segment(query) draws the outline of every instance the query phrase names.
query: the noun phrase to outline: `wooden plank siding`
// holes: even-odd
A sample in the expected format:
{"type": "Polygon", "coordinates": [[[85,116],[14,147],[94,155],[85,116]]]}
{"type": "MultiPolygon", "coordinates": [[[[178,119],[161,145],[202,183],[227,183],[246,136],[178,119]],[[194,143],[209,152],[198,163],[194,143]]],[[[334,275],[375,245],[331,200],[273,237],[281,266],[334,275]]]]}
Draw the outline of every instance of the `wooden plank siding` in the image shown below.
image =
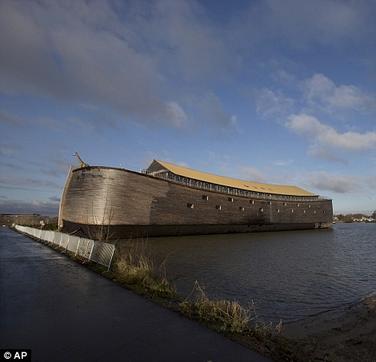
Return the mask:
{"type": "Polygon", "coordinates": [[[143,229],[148,231],[148,235],[162,235],[164,230],[167,235],[186,233],[191,234],[199,233],[252,231],[261,229],[278,230],[323,227],[327,227],[332,221],[332,204],[331,200],[318,199],[313,201],[298,201],[269,200],[234,196],[217,192],[197,189],[150,176],[122,169],[102,167],[88,167],[74,170],[67,186],[63,204],[61,208],[61,216],[64,225],[101,225],[124,226],[124,231],[133,229],[140,233],[143,229]]]}

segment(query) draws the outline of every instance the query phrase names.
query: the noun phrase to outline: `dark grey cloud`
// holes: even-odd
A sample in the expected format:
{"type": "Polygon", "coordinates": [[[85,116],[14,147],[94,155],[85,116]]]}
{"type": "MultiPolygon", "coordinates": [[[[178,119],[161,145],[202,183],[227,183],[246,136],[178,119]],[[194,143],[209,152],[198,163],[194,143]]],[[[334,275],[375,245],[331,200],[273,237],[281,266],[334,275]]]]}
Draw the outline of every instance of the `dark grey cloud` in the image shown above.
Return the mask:
{"type": "Polygon", "coordinates": [[[57,189],[61,190],[62,185],[50,180],[44,179],[37,179],[28,177],[24,177],[15,175],[0,175],[0,187],[3,188],[13,189],[32,190],[36,190],[40,189],[44,190],[46,189],[50,190],[57,189]]]}
{"type": "Polygon", "coordinates": [[[6,112],[1,112],[0,110],[0,123],[7,124],[14,126],[14,125],[18,126],[24,124],[23,120],[18,117],[13,115],[6,112]]]}
{"type": "Polygon", "coordinates": [[[20,147],[21,146],[4,143],[1,143],[3,144],[0,144],[0,156],[9,157],[10,157],[17,153],[20,147]]]}
{"type": "Polygon", "coordinates": [[[39,202],[41,201],[29,202],[16,200],[6,199],[0,199],[0,213],[38,213],[44,215],[50,216],[54,216],[58,214],[58,203],[54,202],[39,202]]]}
{"type": "Polygon", "coordinates": [[[156,121],[179,127],[186,121],[187,116],[180,105],[163,93],[163,80],[153,57],[132,45],[132,37],[136,36],[128,26],[120,21],[113,7],[107,2],[83,2],[69,1],[65,2],[51,1],[25,2],[3,1],[0,6],[0,89],[4,92],[17,92],[50,96],[63,100],[79,102],[109,107],[132,119],[146,121],[156,121]]]}
{"type": "MultiPolygon", "coordinates": [[[[31,161],[23,161],[19,159],[13,157],[7,161],[5,157],[4,160],[0,160],[0,168],[4,175],[7,174],[7,176],[0,177],[0,182],[11,184],[15,179],[17,184],[21,181],[22,184],[31,182],[29,178],[23,181],[24,177],[17,176],[17,172],[21,171],[25,174],[37,174],[50,177],[58,178],[66,176],[71,165],[70,160],[62,159],[51,159],[48,163],[47,167],[45,162],[31,161]],[[13,176],[9,176],[9,171],[14,172],[13,176]]],[[[34,185],[39,182],[36,180],[32,180],[30,185],[34,185]]],[[[73,156],[72,159],[73,162],[73,156]]]]}
{"type": "MultiPolygon", "coordinates": [[[[357,44],[374,38],[376,26],[371,15],[376,6],[371,1],[343,2],[331,0],[320,0],[313,2],[294,0],[280,1],[276,0],[252,1],[227,16],[225,20],[216,21],[205,4],[195,0],[187,1],[162,0],[156,1],[132,0],[125,2],[107,0],[99,1],[52,0],[24,1],[2,0],[0,4],[0,91],[10,94],[30,94],[43,96],[95,108],[114,110],[127,120],[164,124],[175,127],[182,127],[190,120],[184,102],[188,95],[195,94],[203,96],[219,82],[231,79],[233,75],[243,76],[244,71],[260,60],[257,53],[260,48],[275,46],[275,41],[281,39],[292,45],[304,46],[314,43],[337,45],[350,43],[355,39],[357,44]]],[[[218,114],[216,118],[220,124],[232,126],[231,115],[218,114]]],[[[3,117],[6,122],[18,122],[15,118],[3,117]]],[[[285,101],[277,94],[276,103],[285,101]]]]}
{"type": "Polygon", "coordinates": [[[366,178],[367,185],[371,188],[369,189],[375,190],[376,188],[376,175],[372,175],[367,177],[366,178]]]}
{"type": "Polygon", "coordinates": [[[236,130],[237,126],[237,119],[235,114],[232,114],[224,108],[218,97],[213,93],[209,92],[204,95],[201,99],[197,100],[196,105],[199,112],[199,118],[206,120],[210,124],[218,127],[220,131],[230,130],[231,129],[236,130]]]}
{"type": "Polygon", "coordinates": [[[48,168],[44,167],[40,169],[41,173],[49,176],[56,177],[66,176],[71,165],[72,164],[65,159],[53,159],[51,162],[51,167],[48,168]]]}
{"type": "Polygon", "coordinates": [[[51,196],[53,197],[49,197],[49,200],[52,202],[56,203],[60,202],[60,197],[58,196],[51,196]]]}
{"type": "Polygon", "coordinates": [[[292,47],[306,48],[313,44],[330,45],[337,47],[356,46],[367,43],[372,44],[372,37],[376,32],[376,28],[373,18],[376,8],[376,3],[370,0],[350,1],[322,0],[313,1],[289,0],[284,1],[274,0],[251,2],[250,6],[242,12],[241,16],[233,26],[238,29],[236,35],[241,37],[242,32],[248,34],[248,43],[257,44],[279,40],[292,47]]]}
{"type": "Polygon", "coordinates": [[[305,176],[306,181],[310,186],[319,190],[325,191],[329,191],[337,193],[348,193],[362,190],[363,188],[361,181],[357,178],[353,176],[333,174],[327,172],[321,171],[309,173],[305,176]]]}

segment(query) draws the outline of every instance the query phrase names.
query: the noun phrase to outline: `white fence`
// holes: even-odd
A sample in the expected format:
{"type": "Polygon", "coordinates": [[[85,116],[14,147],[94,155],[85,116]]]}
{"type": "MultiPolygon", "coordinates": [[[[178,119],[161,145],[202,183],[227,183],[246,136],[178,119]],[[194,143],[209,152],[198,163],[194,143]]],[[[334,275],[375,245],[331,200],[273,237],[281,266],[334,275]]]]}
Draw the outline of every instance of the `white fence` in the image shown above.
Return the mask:
{"type": "Polygon", "coordinates": [[[38,239],[50,242],[60,247],[86,259],[105,266],[109,269],[112,261],[115,250],[115,246],[112,244],[79,237],[59,232],[46,230],[42,230],[25,226],[15,225],[15,229],[20,232],[38,239]]]}

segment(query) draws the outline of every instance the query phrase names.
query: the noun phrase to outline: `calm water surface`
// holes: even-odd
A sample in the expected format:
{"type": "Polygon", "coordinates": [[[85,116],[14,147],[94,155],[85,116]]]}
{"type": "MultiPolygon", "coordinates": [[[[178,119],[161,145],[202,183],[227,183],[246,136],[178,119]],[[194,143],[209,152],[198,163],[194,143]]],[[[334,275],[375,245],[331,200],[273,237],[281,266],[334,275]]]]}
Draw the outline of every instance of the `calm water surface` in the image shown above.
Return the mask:
{"type": "Polygon", "coordinates": [[[376,224],[335,224],[332,230],[320,230],[242,234],[154,238],[149,238],[148,245],[154,255],[159,259],[167,257],[167,276],[174,281],[179,293],[186,295],[190,293],[193,284],[196,279],[203,285],[210,296],[219,298],[236,299],[245,305],[253,300],[256,304],[257,312],[267,320],[275,321],[281,319],[287,322],[304,318],[351,303],[355,303],[365,296],[376,291],[376,224]]]}

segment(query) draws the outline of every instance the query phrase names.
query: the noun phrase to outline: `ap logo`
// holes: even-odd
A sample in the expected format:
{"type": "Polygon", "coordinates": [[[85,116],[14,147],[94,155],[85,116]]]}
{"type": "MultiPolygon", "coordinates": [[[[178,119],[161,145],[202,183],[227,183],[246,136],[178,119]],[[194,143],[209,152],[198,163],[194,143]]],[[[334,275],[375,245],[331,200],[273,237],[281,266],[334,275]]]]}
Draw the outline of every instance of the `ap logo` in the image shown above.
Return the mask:
{"type": "Polygon", "coordinates": [[[26,362],[31,361],[31,350],[25,349],[21,350],[15,349],[2,349],[4,350],[0,350],[0,361],[21,361],[26,362]]]}

